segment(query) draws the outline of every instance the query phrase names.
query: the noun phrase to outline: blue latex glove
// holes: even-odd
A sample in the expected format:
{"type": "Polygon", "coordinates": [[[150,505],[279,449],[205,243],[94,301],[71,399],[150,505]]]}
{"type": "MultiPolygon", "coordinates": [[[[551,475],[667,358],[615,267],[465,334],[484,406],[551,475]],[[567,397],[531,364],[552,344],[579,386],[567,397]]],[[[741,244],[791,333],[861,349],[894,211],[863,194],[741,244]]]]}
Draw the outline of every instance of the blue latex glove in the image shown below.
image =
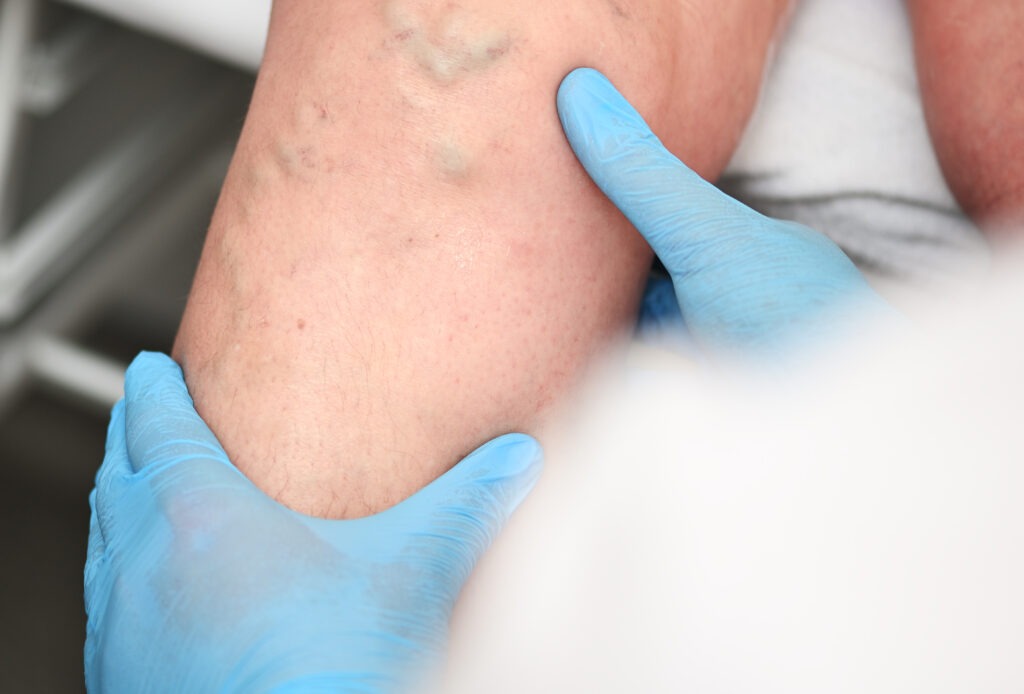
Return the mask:
{"type": "Polygon", "coordinates": [[[824,236],[804,226],[765,217],[717,190],[665,149],[640,116],[605,77],[593,69],[580,68],[567,75],[559,90],[557,103],[561,122],[572,148],[592,179],[645,237],[670,274],[684,322],[691,336],[705,348],[737,352],[762,351],[773,352],[797,338],[803,340],[834,334],[851,308],[871,307],[891,312],[841,250],[824,236]]]}
{"type": "Polygon", "coordinates": [[[125,399],[113,409],[104,461],[89,501],[93,510],[84,585],[88,618],[85,658],[87,684],[91,692],[143,692],[390,691],[398,688],[443,651],[452,606],[474,564],[535,481],[540,471],[540,450],[533,438],[510,434],[486,444],[415,496],[378,515],[346,522],[315,519],[290,511],[265,495],[232,466],[220,444],[195,411],[178,366],[164,355],[142,354],[126,374],[125,399]]]}

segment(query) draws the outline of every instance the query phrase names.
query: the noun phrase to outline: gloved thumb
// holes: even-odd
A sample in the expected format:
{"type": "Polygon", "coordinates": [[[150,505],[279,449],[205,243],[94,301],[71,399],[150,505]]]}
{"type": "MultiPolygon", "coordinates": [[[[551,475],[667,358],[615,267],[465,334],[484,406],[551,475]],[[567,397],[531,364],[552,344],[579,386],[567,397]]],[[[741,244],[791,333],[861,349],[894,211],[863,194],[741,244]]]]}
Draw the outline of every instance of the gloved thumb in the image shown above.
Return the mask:
{"type": "Polygon", "coordinates": [[[570,73],[562,82],[557,95],[558,112],[565,134],[578,159],[592,179],[639,231],[672,274],[685,270],[693,251],[707,239],[712,240],[730,226],[744,227],[760,216],[755,211],[724,194],[693,171],[666,149],[641,116],[603,74],[590,68],[579,68],[570,73]]]}
{"type": "Polygon", "coordinates": [[[842,335],[853,310],[892,314],[867,283],[850,259],[825,236],[799,224],[769,219],[721,192],[672,155],[651,131],[640,115],[601,73],[585,67],[568,74],[558,92],[558,110],[568,140],[587,173],[642,234],[671,275],[679,306],[689,333],[702,345],[717,352],[775,355],[799,342],[806,343],[842,335]]]}
{"type": "Polygon", "coordinates": [[[507,434],[483,445],[442,476],[410,498],[373,518],[373,523],[408,528],[424,541],[411,544],[405,551],[418,554],[436,570],[444,574],[453,600],[480,557],[503,528],[511,515],[535,485],[542,468],[542,450],[533,438],[523,434],[507,434]]]}

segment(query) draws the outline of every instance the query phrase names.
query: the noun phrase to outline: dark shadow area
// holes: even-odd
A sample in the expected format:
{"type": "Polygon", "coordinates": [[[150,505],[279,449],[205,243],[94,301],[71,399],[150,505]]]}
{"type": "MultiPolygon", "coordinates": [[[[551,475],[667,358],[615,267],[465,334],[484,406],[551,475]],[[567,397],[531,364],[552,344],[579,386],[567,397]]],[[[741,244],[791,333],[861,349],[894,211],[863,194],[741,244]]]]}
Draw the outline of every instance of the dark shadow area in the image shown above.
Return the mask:
{"type": "Polygon", "coordinates": [[[0,575],[0,612],[3,616],[0,642],[5,664],[0,669],[0,692],[84,692],[82,656],[85,628],[82,580],[88,534],[89,512],[87,499],[94,474],[102,459],[106,420],[37,391],[28,393],[0,424],[0,544],[4,549],[4,567],[0,575]]]}

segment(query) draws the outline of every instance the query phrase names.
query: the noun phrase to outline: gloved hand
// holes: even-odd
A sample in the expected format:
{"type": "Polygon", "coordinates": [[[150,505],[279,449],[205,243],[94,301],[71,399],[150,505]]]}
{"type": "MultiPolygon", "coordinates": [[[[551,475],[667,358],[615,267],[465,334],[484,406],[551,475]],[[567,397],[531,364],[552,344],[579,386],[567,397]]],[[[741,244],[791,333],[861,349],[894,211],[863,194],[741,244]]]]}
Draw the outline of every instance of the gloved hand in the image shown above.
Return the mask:
{"type": "Polygon", "coordinates": [[[557,103],[561,122],[572,148],[592,179],[644,236],[671,275],[674,291],[688,332],[702,346],[716,351],[773,353],[795,341],[831,335],[841,327],[849,309],[868,307],[888,313],[892,311],[872,290],[850,260],[826,237],[802,225],[767,218],[717,190],[665,149],[640,116],[603,75],[592,69],[580,68],[567,75],[559,89],[557,103]]]}
{"type": "Polygon", "coordinates": [[[88,619],[85,661],[89,691],[140,692],[390,691],[401,687],[443,649],[451,607],[474,564],[540,474],[540,449],[534,440],[524,435],[506,435],[488,443],[412,498],[376,516],[346,521],[319,520],[293,512],[268,497],[239,472],[194,409],[178,366],[164,355],[140,354],[126,373],[125,399],[115,407],[109,427],[106,454],[90,499],[92,513],[85,586],[88,619]]]}

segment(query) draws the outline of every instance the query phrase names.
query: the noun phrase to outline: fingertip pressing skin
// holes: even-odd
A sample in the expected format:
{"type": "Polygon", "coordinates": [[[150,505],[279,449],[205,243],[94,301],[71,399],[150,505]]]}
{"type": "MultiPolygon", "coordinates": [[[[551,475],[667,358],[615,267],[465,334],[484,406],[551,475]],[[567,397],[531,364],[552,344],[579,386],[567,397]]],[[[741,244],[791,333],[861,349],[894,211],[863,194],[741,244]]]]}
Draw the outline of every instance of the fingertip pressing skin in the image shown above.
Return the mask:
{"type": "MultiPolygon", "coordinates": [[[[475,466],[480,458],[479,472],[489,479],[500,479],[512,480],[521,488],[523,496],[540,475],[543,465],[543,451],[539,443],[531,436],[520,433],[504,435],[485,444],[469,455],[465,461],[475,466]]],[[[521,498],[512,504],[512,508],[518,505],[521,498]]]]}
{"type": "Polygon", "coordinates": [[[665,263],[671,263],[682,238],[695,239],[690,231],[707,227],[706,221],[711,218],[722,228],[744,223],[759,224],[760,216],[748,207],[725,195],[701,177],[666,148],[641,115],[604,75],[592,68],[580,68],[569,74],[559,88],[558,105],[561,120],[570,144],[590,177],[630,220],[665,263]]]}
{"type": "Polygon", "coordinates": [[[800,332],[828,334],[853,307],[885,309],[850,260],[829,239],[807,228],[768,219],[726,195],[702,179],[664,147],[640,115],[607,78],[593,69],[575,69],[561,84],[557,106],[568,138],[586,171],[643,235],[671,274],[678,303],[693,337],[715,351],[781,354],[802,338],[800,332]]]}
{"type": "Polygon", "coordinates": [[[560,85],[557,102],[561,123],[574,152],[595,183],[611,196],[617,189],[616,181],[624,178],[628,180],[639,170],[666,159],[673,166],[679,162],[651,130],[644,118],[604,74],[592,68],[578,68],[570,73],[560,85]]]}
{"type": "Polygon", "coordinates": [[[451,504],[453,500],[476,506],[479,517],[501,524],[515,511],[537,482],[543,469],[543,452],[538,442],[531,436],[517,433],[501,436],[482,445],[453,467],[412,497],[396,506],[396,511],[407,510],[415,515],[423,508],[432,509],[451,504]]]}

